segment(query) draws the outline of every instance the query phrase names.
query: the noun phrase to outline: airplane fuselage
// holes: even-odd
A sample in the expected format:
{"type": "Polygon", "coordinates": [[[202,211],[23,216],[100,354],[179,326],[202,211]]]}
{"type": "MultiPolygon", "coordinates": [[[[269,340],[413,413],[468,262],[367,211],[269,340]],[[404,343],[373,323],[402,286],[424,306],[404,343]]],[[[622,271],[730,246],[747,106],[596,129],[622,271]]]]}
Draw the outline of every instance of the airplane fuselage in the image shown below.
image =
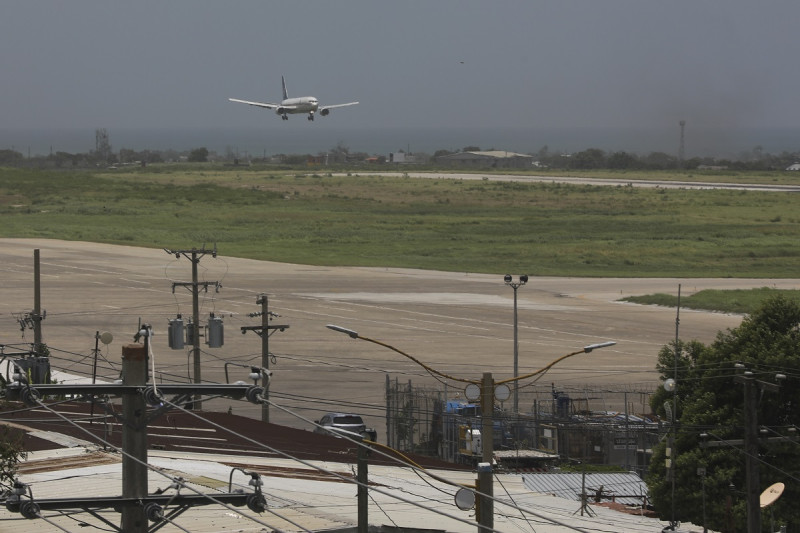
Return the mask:
{"type": "Polygon", "coordinates": [[[319,106],[317,98],[309,96],[283,99],[280,106],[276,108],[276,113],[280,115],[290,114],[313,113],[317,111],[319,106]]]}

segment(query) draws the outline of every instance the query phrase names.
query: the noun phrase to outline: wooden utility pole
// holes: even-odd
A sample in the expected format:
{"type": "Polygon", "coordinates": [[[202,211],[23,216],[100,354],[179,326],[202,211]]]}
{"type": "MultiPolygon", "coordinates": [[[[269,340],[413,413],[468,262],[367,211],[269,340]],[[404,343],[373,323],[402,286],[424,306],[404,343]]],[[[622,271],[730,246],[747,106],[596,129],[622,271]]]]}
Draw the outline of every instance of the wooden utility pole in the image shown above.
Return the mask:
{"type": "Polygon", "coordinates": [[[34,340],[34,350],[38,356],[39,355],[42,342],[42,336],[41,323],[42,319],[41,300],[40,277],[40,250],[35,248],[34,253],[34,306],[32,320],[33,318],[34,340]]]}
{"type": "Polygon", "coordinates": [[[744,385],[744,442],[746,477],[747,525],[747,533],[761,533],[760,483],[759,462],[759,432],[757,416],[757,411],[759,396],[759,391],[778,392],[780,386],[754,379],[752,372],[747,371],[742,375],[734,377],[734,381],[744,385]]]}
{"type": "Polygon", "coordinates": [[[253,331],[261,337],[262,347],[262,357],[261,362],[262,386],[264,390],[262,395],[265,401],[262,402],[262,422],[270,423],[269,396],[269,362],[270,358],[269,347],[269,342],[270,330],[278,330],[283,331],[289,328],[289,325],[269,325],[270,317],[277,316],[269,311],[268,298],[267,294],[259,294],[256,304],[261,305],[261,312],[249,314],[250,317],[260,315],[262,320],[260,326],[252,326],[240,327],[243,334],[249,331],[253,331]]]}
{"type": "MultiPolygon", "coordinates": [[[[198,280],[198,264],[201,258],[210,252],[215,259],[217,257],[216,244],[213,250],[199,249],[193,248],[190,250],[176,250],[164,249],[168,254],[173,254],[178,258],[182,255],[190,260],[192,264],[192,283],[173,283],[173,293],[176,286],[190,286],[192,293],[192,323],[190,327],[193,347],[192,351],[193,355],[193,382],[197,384],[202,383],[202,375],[200,355],[199,298],[199,288],[202,284],[207,292],[209,285],[214,285],[217,290],[220,286],[219,282],[204,282],[200,283],[198,280]]],[[[202,408],[201,395],[196,395],[193,401],[193,409],[199,410],[202,408]]]]}
{"type": "MultiPolygon", "coordinates": [[[[123,498],[143,498],[148,495],[147,466],[147,411],[144,395],[135,392],[122,394],[122,406],[124,423],[122,425],[122,446],[126,453],[122,457],[122,475],[123,481],[122,494],[123,498]]],[[[133,344],[122,347],[122,369],[123,385],[145,386],[147,377],[147,344],[150,338],[145,338],[145,345],[133,344]]],[[[133,533],[146,533],[148,529],[148,522],[143,506],[138,504],[125,504],[122,508],[122,531],[133,533]]]]}
{"type": "Polygon", "coordinates": [[[481,427],[482,461],[478,466],[478,491],[482,494],[478,495],[479,517],[478,533],[486,533],[494,529],[493,510],[493,471],[492,467],[493,455],[493,419],[494,397],[494,381],[491,373],[485,372],[481,384],[481,427]]]}
{"type": "MultiPolygon", "coordinates": [[[[265,294],[261,294],[256,302],[262,306],[261,315],[262,320],[261,327],[262,334],[260,335],[262,344],[262,368],[268,372],[269,366],[269,323],[268,296],[265,294]]],[[[269,390],[268,383],[268,373],[262,377],[264,391],[263,396],[265,401],[262,404],[262,421],[266,423],[270,422],[269,390]]]]}
{"type": "Polygon", "coordinates": [[[369,450],[366,447],[363,436],[359,441],[357,456],[357,476],[358,486],[357,490],[358,518],[357,533],[368,533],[368,461],[369,450]]]}

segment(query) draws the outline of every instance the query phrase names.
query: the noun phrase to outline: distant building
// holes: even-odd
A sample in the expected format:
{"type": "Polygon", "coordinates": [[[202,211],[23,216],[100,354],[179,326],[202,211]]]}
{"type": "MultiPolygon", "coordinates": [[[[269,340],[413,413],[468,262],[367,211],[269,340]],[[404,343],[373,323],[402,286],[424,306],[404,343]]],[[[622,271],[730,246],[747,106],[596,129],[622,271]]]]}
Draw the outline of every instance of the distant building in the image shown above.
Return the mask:
{"type": "Polygon", "coordinates": [[[786,168],[787,171],[800,171],[800,163],[795,163],[786,168]]]}
{"type": "Polygon", "coordinates": [[[389,153],[388,161],[389,163],[404,164],[421,164],[427,162],[428,156],[404,152],[395,152],[389,153]]]}
{"type": "Polygon", "coordinates": [[[492,151],[476,151],[462,152],[441,156],[436,158],[437,163],[446,165],[470,167],[473,168],[529,168],[534,166],[534,157],[529,155],[522,154],[506,151],[494,150],[492,151]]]}

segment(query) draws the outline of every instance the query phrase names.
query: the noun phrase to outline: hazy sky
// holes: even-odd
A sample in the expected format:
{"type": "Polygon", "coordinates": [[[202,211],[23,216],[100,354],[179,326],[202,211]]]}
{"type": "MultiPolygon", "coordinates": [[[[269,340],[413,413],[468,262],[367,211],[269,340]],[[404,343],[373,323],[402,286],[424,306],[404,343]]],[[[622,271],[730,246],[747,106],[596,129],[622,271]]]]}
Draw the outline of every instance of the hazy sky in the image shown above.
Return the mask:
{"type": "Polygon", "coordinates": [[[674,126],[681,118],[695,126],[731,127],[797,127],[800,123],[800,2],[736,0],[622,0],[494,1],[412,0],[262,1],[138,0],[134,2],[98,1],[7,0],[0,11],[0,128],[197,128],[404,127],[584,127],[601,128],[674,126]],[[280,100],[280,75],[287,77],[290,96],[314,95],[327,104],[359,100],[361,105],[333,112],[312,125],[298,115],[285,124],[273,113],[226,101],[230,97],[268,101],[280,100]]]}

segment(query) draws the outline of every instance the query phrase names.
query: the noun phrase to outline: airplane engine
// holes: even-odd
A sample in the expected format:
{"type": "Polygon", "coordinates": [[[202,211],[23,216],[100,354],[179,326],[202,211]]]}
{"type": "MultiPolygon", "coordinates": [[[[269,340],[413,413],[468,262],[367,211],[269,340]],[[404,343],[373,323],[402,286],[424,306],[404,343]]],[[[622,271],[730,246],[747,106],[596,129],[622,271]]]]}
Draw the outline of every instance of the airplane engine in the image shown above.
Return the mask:
{"type": "Polygon", "coordinates": [[[327,116],[330,112],[330,110],[328,109],[323,109],[320,111],[320,115],[325,116],[327,116]]]}

